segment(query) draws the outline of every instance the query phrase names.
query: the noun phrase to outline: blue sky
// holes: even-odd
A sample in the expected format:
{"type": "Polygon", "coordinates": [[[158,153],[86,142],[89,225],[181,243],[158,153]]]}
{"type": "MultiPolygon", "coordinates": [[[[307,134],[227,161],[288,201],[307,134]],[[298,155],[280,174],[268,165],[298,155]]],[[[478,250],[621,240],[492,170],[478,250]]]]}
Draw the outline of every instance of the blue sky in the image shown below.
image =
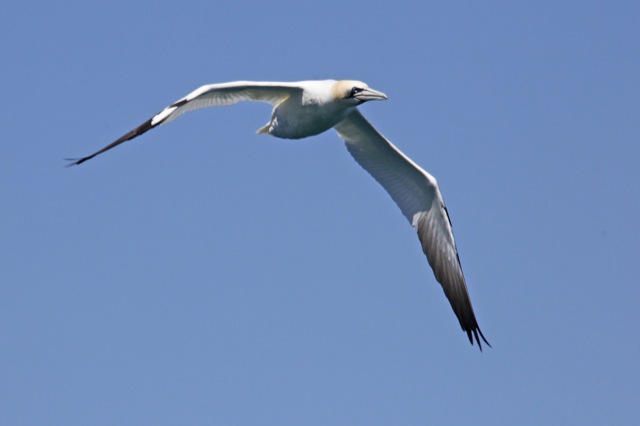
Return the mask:
{"type": "Polygon", "coordinates": [[[640,7],[637,2],[326,2],[104,2],[5,2],[0,20],[2,154],[0,160],[0,423],[8,425],[206,425],[573,424],[637,424],[640,418],[640,323],[637,318],[640,202],[640,7]],[[202,84],[239,80],[291,81],[329,78],[360,79],[389,95],[388,101],[365,104],[361,109],[371,122],[403,151],[437,178],[450,212],[461,259],[479,323],[493,347],[482,352],[470,346],[422,254],[416,236],[388,195],[353,161],[334,131],[300,141],[285,141],[253,133],[269,119],[269,105],[246,104],[194,112],[76,168],[64,168],[63,158],[83,156],[105,145],[202,84]]]}

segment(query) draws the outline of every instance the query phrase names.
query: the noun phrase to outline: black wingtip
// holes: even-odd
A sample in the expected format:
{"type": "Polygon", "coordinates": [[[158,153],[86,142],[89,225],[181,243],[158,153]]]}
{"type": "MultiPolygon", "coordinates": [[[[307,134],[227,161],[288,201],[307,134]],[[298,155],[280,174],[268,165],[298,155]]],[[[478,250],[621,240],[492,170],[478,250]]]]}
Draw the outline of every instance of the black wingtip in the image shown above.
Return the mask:
{"type": "Polygon", "coordinates": [[[153,120],[156,115],[139,126],[121,137],[112,143],[108,145],[96,152],[88,156],[79,159],[73,158],[65,159],[70,162],[66,167],[71,167],[77,165],[79,165],[86,161],[91,159],[119,145],[124,142],[128,141],[136,137],[161,124],[166,121],[166,117],[160,121],[154,124],[153,120]]]}
{"type": "Polygon", "coordinates": [[[473,345],[474,343],[474,336],[475,338],[476,343],[477,342],[479,349],[482,353],[482,350],[483,352],[482,345],[480,338],[484,341],[487,346],[491,348],[492,347],[483,334],[479,327],[477,327],[471,330],[466,330],[469,339],[471,344],[473,345]]]}
{"type": "Polygon", "coordinates": [[[65,166],[67,168],[75,166],[81,164],[86,161],[93,157],[91,156],[87,157],[79,158],[65,158],[64,160],[68,162],[65,166]]]}

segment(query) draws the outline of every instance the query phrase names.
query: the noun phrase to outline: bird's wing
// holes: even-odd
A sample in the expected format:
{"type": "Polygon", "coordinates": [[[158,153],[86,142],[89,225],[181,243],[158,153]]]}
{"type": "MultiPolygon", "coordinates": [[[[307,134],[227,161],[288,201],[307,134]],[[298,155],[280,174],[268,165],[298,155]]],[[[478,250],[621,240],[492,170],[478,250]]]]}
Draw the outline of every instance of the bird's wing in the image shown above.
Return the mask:
{"type": "Polygon", "coordinates": [[[260,101],[269,103],[275,106],[290,96],[301,93],[303,89],[295,83],[255,82],[239,81],[227,83],[206,85],[195,90],[167,107],[156,115],[110,144],[90,155],[79,159],[72,159],[70,165],[78,165],[122,143],[141,135],[149,130],[162,124],[168,123],[184,113],[197,109],[207,107],[231,105],[243,101],[260,101]]]}
{"type": "Polygon", "coordinates": [[[481,331],[476,320],[466,285],[453,235],[449,216],[435,178],[421,168],[399,150],[370,124],[359,111],[356,109],[335,127],[340,136],[346,143],[347,149],[358,163],[380,183],[391,196],[417,232],[424,252],[437,280],[441,285],[463,329],[473,345],[473,336],[482,350],[479,336],[488,344],[481,331]]]}

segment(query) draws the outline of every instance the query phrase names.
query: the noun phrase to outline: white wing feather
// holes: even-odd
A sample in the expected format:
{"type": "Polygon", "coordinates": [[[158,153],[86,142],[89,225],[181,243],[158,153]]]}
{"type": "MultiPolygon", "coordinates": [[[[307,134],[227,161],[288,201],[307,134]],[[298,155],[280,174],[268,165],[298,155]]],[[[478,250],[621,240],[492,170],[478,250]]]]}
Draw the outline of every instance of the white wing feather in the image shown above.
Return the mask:
{"type": "Polygon", "coordinates": [[[354,110],[343,121],[336,125],[336,129],[345,142],[348,150],[357,162],[381,184],[400,208],[402,212],[416,231],[427,259],[435,275],[459,320],[460,324],[473,344],[473,336],[481,348],[478,332],[487,345],[475,318],[458,255],[447,210],[435,178],[421,168],[399,150],[370,124],[358,110],[354,110]]]}
{"type": "Polygon", "coordinates": [[[96,156],[138,136],[162,124],[168,123],[185,113],[199,108],[230,105],[242,101],[258,101],[270,103],[275,106],[292,95],[301,94],[303,89],[299,83],[258,82],[238,81],[227,83],[206,85],[199,88],[164,109],[142,124],[105,147],[90,155],[79,159],[72,159],[69,166],[80,164],[96,156]]]}
{"type": "Polygon", "coordinates": [[[245,81],[206,85],[202,86],[163,110],[152,119],[152,124],[168,123],[184,113],[205,107],[224,106],[231,105],[243,101],[259,101],[269,103],[275,106],[293,94],[302,92],[302,88],[296,83],[257,82],[245,81]]]}

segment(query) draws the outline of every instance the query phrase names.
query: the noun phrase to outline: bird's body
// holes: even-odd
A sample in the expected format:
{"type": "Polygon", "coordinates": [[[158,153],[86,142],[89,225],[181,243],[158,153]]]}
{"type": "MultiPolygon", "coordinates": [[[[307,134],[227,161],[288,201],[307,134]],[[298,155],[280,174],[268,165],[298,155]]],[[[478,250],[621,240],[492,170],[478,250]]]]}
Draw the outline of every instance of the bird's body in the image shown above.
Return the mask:
{"type": "Polygon", "coordinates": [[[343,119],[348,110],[331,101],[331,97],[324,96],[328,91],[328,85],[332,84],[331,80],[319,82],[302,82],[308,87],[305,91],[292,90],[288,97],[274,107],[270,122],[257,132],[266,133],[276,137],[288,139],[299,139],[319,134],[333,127],[343,119]]]}
{"type": "Polygon", "coordinates": [[[273,104],[271,120],[257,131],[281,138],[298,139],[316,135],[334,127],[345,142],[349,151],[356,161],[386,189],[418,234],[423,250],[457,317],[472,344],[474,339],[482,350],[480,338],[488,344],[477,323],[469,297],[451,227],[451,222],[435,178],[421,168],[400,151],[368,122],[356,107],[366,101],[387,99],[386,95],[369,88],[365,83],[349,80],[325,80],[288,83],[243,81],[202,86],[166,108],[144,123],[102,149],[89,156],[73,161],[71,165],[80,164],[124,142],[132,139],[159,125],[168,123],[188,111],[205,107],[229,105],[242,101],[260,101],[273,104]]]}

